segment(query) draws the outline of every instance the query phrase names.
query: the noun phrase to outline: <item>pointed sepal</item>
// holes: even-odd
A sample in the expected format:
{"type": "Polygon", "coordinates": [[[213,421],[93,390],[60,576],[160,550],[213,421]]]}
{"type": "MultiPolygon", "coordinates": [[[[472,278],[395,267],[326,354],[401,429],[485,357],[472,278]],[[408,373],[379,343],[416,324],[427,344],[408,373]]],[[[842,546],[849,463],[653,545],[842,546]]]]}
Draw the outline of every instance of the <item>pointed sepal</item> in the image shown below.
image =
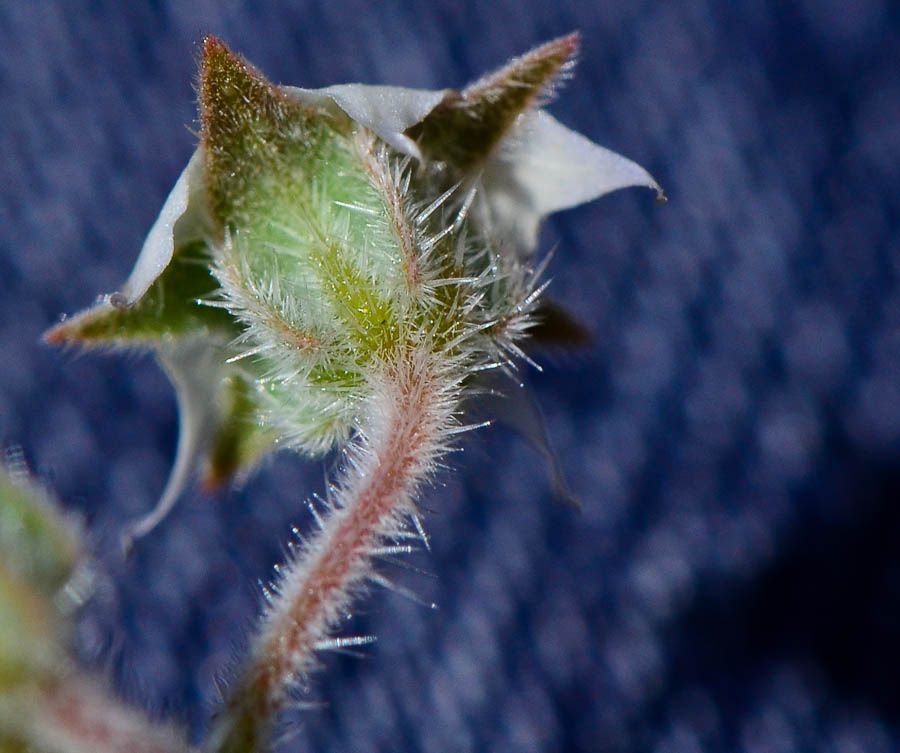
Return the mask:
{"type": "Polygon", "coordinates": [[[116,346],[155,345],[167,337],[183,337],[211,332],[235,337],[240,333],[233,318],[224,309],[206,306],[201,303],[213,297],[219,285],[209,271],[209,257],[204,242],[198,241],[181,247],[177,254],[138,300],[130,304],[121,292],[103,296],[97,304],[60,322],[45,333],[44,341],[53,345],[74,344],[83,346],[110,345],[116,346]]]}
{"type": "Polygon", "coordinates": [[[328,114],[306,106],[266,80],[255,68],[216,39],[210,37],[205,40],[201,69],[200,94],[200,112],[202,127],[201,147],[205,162],[208,192],[212,214],[219,228],[239,227],[243,230],[255,230],[262,220],[272,218],[278,203],[288,203],[293,188],[305,188],[311,177],[310,171],[305,168],[312,157],[318,156],[328,114]]]}
{"type": "Polygon", "coordinates": [[[541,104],[548,98],[560,76],[570,68],[578,49],[579,35],[573,33],[542,45],[510,62],[500,69],[478,80],[459,93],[449,95],[418,125],[411,129],[410,136],[416,139],[427,158],[446,162],[464,172],[470,172],[481,166],[512,128],[521,114],[541,104]]]}
{"type": "Polygon", "coordinates": [[[195,153],[170,193],[144,244],[130,276],[119,291],[102,296],[95,305],[63,320],[45,333],[44,341],[52,345],[75,344],[85,346],[103,345],[124,346],[155,344],[168,336],[180,337],[214,330],[236,337],[235,324],[227,313],[221,310],[199,305],[198,301],[210,298],[218,286],[209,269],[210,258],[205,239],[210,233],[210,221],[206,203],[204,167],[199,155],[195,153]]]}

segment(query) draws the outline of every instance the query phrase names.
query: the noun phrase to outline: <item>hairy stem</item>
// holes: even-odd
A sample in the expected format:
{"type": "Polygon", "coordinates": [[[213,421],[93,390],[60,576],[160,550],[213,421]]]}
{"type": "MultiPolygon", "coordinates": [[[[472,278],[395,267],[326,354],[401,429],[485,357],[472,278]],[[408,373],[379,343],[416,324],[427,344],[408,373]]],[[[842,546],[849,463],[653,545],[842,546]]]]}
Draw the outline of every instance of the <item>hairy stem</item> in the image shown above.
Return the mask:
{"type": "Polygon", "coordinates": [[[305,679],[317,664],[316,649],[327,641],[355,596],[365,589],[367,581],[377,577],[371,560],[375,550],[406,532],[409,516],[415,514],[415,491],[430,474],[454,425],[457,384],[439,358],[425,350],[409,350],[385,365],[365,413],[365,425],[359,428],[357,440],[348,452],[341,475],[318,531],[303,544],[302,551],[284,570],[248,660],[219,723],[210,738],[210,750],[234,753],[263,750],[276,716],[287,704],[291,687],[305,679]]]}

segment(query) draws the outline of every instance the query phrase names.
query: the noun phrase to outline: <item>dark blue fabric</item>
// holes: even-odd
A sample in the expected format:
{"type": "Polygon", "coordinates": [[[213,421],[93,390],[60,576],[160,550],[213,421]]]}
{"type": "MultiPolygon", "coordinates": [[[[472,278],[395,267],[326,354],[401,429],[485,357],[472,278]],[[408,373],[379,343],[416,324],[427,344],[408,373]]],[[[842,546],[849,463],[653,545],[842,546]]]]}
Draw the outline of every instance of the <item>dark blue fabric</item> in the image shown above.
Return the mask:
{"type": "Polygon", "coordinates": [[[258,607],[257,578],[267,578],[293,523],[309,526],[303,496],[322,487],[323,466],[282,455],[240,491],[211,497],[193,491],[126,564],[116,548],[121,526],[153,505],[166,477],[177,432],[172,390],[151,360],[137,354],[81,355],[48,350],[37,342],[42,329],[125,280],[147,230],[192,149],[194,67],[202,34],[218,34],[277,81],[311,87],[350,81],[430,87],[458,86],[538,42],[578,28],[585,35],[580,67],[551,109],[563,122],[650,168],[669,193],[669,205],[655,207],[648,192],[627,191],[555,218],[546,227],[541,247],[557,249],[550,292],[586,322],[597,340],[585,353],[544,355],[545,373],[530,376],[570,483],[585,505],[580,514],[555,501],[536,455],[520,440],[494,428],[468,440],[456,466],[424,499],[434,551],[414,561],[437,577],[396,570],[396,576],[438,611],[380,592],[363,603],[346,630],[379,636],[364,658],[331,658],[306,697],[323,705],[298,714],[286,751],[742,751],[890,751],[900,747],[900,506],[900,226],[900,13],[896,4],[874,0],[620,2],[616,1],[368,2],[7,0],[0,1],[0,442],[20,444],[34,467],[90,524],[103,578],[78,632],[85,660],[112,673],[125,696],[165,717],[186,721],[199,739],[215,702],[215,676],[233,664],[258,607]]]}

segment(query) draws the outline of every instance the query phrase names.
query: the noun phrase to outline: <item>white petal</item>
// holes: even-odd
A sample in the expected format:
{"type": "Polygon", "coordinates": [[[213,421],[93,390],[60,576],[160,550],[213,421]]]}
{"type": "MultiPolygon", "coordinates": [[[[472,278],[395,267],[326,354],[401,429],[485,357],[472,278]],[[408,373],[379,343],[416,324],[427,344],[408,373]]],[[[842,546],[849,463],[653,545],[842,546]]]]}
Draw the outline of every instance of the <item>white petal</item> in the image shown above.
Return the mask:
{"type": "Polygon", "coordinates": [[[548,214],[593,200],[614,190],[635,186],[654,188],[662,198],[662,190],[650,174],[636,163],[596,144],[564,126],[546,112],[540,110],[525,115],[486,167],[482,179],[485,197],[495,231],[525,254],[530,253],[536,244],[540,222],[548,214]]]}
{"type": "Polygon", "coordinates": [[[447,91],[418,90],[400,87],[346,84],[313,90],[294,87],[280,87],[287,93],[307,105],[324,106],[334,103],[353,120],[370,129],[386,142],[402,153],[421,159],[421,155],[416,144],[404,134],[407,129],[423,120],[447,95],[447,91]]]}
{"type": "Polygon", "coordinates": [[[223,348],[206,340],[180,340],[157,347],[157,357],[175,388],[179,419],[179,435],[175,461],[165,488],[153,511],[130,525],[123,537],[123,548],[127,551],[135,539],[147,534],[166,517],[190,481],[200,461],[204,458],[219,415],[217,400],[225,366],[222,358],[223,348]]]}
{"type": "Polygon", "coordinates": [[[194,153],[166,200],[157,219],[149,232],[135,266],[120,292],[129,306],[140,299],[169,264],[177,247],[203,236],[209,218],[204,194],[204,161],[198,148],[194,153]]]}
{"type": "Polygon", "coordinates": [[[472,382],[473,387],[466,411],[466,421],[495,420],[511,429],[526,439],[544,460],[554,496],[559,500],[575,508],[580,508],[581,504],[569,487],[557,455],[551,444],[544,417],[536,400],[524,383],[519,383],[508,374],[498,369],[480,372],[472,382]]]}

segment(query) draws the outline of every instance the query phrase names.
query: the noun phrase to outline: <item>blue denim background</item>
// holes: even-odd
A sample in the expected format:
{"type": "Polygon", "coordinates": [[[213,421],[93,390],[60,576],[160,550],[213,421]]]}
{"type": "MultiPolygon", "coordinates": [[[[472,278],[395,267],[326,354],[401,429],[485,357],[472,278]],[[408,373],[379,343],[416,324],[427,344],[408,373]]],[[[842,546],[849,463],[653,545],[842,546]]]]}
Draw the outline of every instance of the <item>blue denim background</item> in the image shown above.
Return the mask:
{"type": "Polygon", "coordinates": [[[331,657],[308,696],[324,705],[298,715],[285,751],[820,751],[879,753],[900,748],[900,498],[900,254],[900,8],[878,0],[620,2],[612,1],[384,2],[1,0],[0,16],[0,442],[21,444],[30,463],[91,524],[102,580],[78,631],[84,660],[113,676],[125,696],[165,717],[183,720],[199,739],[215,698],[214,677],[234,662],[258,608],[257,578],[267,578],[293,523],[309,526],[302,500],[323,485],[323,465],[281,455],[241,490],[210,498],[193,491],[126,564],[117,553],[121,526],[151,507],[165,482],[177,432],[172,390],[151,360],[139,354],[82,355],[46,349],[37,338],[61,313],[78,310],[125,280],[155,214],[194,146],[194,67],[202,34],[218,34],[277,81],[311,87],[350,81],[429,87],[458,86],[543,40],[580,28],[584,42],[579,68],[551,110],[564,122],[648,167],[668,191],[670,204],[656,207],[647,191],[622,192],[549,221],[541,248],[558,247],[550,292],[586,321],[597,341],[587,352],[543,355],[546,372],[529,376],[570,483],[585,505],[580,514],[554,501],[538,457],[519,439],[497,428],[469,438],[450,473],[423,499],[435,551],[414,561],[437,577],[396,570],[396,578],[441,608],[433,612],[393,594],[377,593],[363,604],[347,629],[379,636],[365,658],[331,657]]]}

